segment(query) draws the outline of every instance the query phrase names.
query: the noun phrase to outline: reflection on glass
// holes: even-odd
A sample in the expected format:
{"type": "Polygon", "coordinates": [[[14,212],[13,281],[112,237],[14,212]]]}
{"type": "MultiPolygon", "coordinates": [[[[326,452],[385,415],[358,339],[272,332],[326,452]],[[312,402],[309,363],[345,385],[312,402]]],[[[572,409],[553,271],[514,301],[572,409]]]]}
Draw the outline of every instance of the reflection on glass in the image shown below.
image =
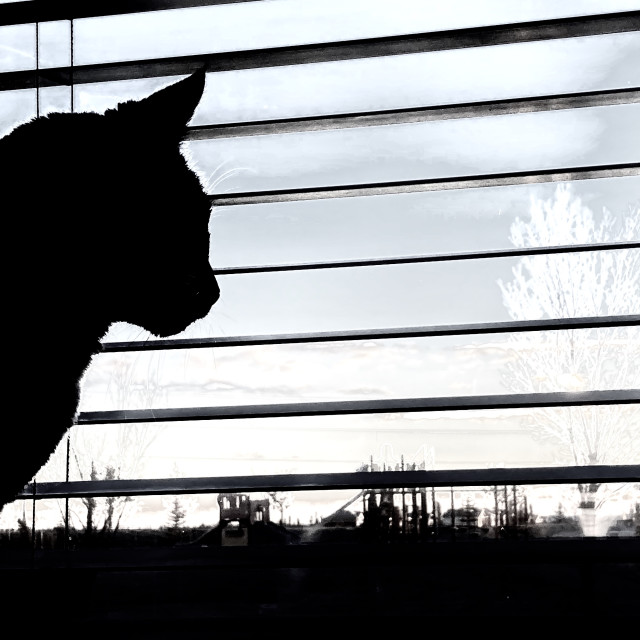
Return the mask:
{"type": "Polygon", "coordinates": [[[565,391],[590,391],[640,388],[640,372],[631,364],[640,358],[640,327],[568,330],[466,336],[363,340],[326,343],[192,349],[171,352],[113,353],[100,355],[85,377],[81,407],[83,411],[176,407],[387,399],[565,391]]]}
{"type": "Polygon", "coordinates": [[[19,24],[17,25],[0,26],[0,72],[16,71],[32,69],[35,69],[35,53],[36,47],[35,28],[35,24],[19,24]]]}
{"type": "Polygon", "coordinates": [[[371,487],[359,490],[280,491],[264,493],[233,493],[73,499],[36,501],[35,522],[31,502],[9,504],[3,512],[24,510],[25,516],[0,531],[0,547],[79,550],[90,547],[174,547],[186,544],[196,548],[255,546],[394,543],[413,544],[429,542],[503,540],[576,539],[590,538],[627,539],[640,537],[640,491],[630,483],[598,483],[593,484],[531,485],[498,485],[471,487],[400,487],[385,489],[371,487]]]}
{"type": "Polygon", "coordinates": [[[570,110],[361,128],[199,141],[191,141],[187,146],[210,193],[220,193],[361,184],[562,168],[637,162],[640,145],[640,132],[636,124],[640,119],[640,105],[632,104],[570,110]]]}

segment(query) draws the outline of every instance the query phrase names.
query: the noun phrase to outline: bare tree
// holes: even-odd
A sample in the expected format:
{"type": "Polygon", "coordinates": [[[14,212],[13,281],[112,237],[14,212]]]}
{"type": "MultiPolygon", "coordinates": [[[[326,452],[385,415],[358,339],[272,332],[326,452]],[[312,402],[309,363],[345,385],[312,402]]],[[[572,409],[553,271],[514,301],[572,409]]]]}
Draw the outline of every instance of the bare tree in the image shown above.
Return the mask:
{"type": "MultiPolygon", "coordinates": [[[[87,536],[91,536],[95,528],[94,519],[97,506],[97,501],[94,497],[88,497],[81,498],[82,503],[86,509],[86,519],[85,532],[87,536]]],[[[98,475],[94,464],[92,461],[90,477],[90,481],[94,481],[98,479],[98,475]]]]}
{"type": "Polygon", "coordinates": [[[268,494],[269,498],[274,505],[279,509],[280,513],[280,524],[284,524],[284,511],[290,506],[293,499],[291,492],[278,491],[276,492],[269,492],[268,494]]]}
{"type": "MultiPolygon", "coordinates": [[[[145,454],[158,435],[162,428],[148,423],[108,425],[102,427],[75,427],[71,432],[71,469],[82,478],[89,463],[103,470],[105,480],[138,477],[145,454]]],[[[121,356],[113,360],[110,368],[109,391],[113,405],[119,407],[152,408],[167,392],[160,383],[161,356],[144,359],[121,356]]],[[[129,497],[112,497],[101,500],[100,509],[104,516],[102,528],[104,532],[117,531],[123,518],[135,508],[135,500],[129,497]]]]}
{"type": "MultiPolygon", "coordinates": [[[[514,320],[636,314],[640,308],[640,249],[625,249],[523,257],[513,270],[513,281],[506,283],[499,281],[505,306],[514,320]]],[[[537,332],[514,335],[510,341],[513,349],[503,377],[506,387],[515,392],[541,392],[640,388],[640,327],[621,327],[537,332]]],[[[555,444],[558,462],[580,465],[636,463],[640,456],[640,411],[637,405],[604,406],[539,409],[530,415],[529,425],[536,435],[555,444]]],[[[559,185],[550,200],[532,200],[528,220],[516,219],[511,228],[511,240],[516,247],[528,247],[640,240],[640,210],[637,202],[630,207],[627,214],[616,218],[606,209],[596,216],[566,185],[559,185]]],[[[609,496],[612,487],[579,486],[581,506],[598,508],[609,496]]]]}

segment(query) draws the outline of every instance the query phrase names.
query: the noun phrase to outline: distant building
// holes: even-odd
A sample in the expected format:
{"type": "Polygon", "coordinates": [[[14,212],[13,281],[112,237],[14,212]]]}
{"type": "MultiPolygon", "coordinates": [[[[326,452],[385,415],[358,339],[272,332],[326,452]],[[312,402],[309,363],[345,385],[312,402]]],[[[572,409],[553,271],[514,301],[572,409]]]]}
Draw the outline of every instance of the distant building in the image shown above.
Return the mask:
{"type": "Polygon", "coordinates": [[[291,544],[297,542],[297,536],[283,527],[270,521],[270,505],[268,499],[251,499],[249,495],[240,493],[221,493],[217,498],[220,514],[220,521],[218,525],[206,532],[191,544],[205,546],[243,546],[261,544],[291,544]]]}
{"type": "Polygon", "coordinates": [[[270,522],[269,503],[269,499],[252,500],[247,494],[227,493],[218,494],[217,500],[220,512],[220,522],[238,521],[241,526],[253,525],[257,522],[270,522]]]}

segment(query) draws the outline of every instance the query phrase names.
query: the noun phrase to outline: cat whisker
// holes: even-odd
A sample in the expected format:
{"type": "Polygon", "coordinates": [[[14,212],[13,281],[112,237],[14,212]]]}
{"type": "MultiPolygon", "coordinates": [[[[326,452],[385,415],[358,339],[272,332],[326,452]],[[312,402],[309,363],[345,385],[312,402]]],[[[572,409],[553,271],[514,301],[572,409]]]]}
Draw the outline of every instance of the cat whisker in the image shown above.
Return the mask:
{"type": "Polygon", "coordinates": [[[213,179],[216,172],[220,167],[218,167],[209,177],[207,180],[207,190],[214,188],[233,175],[239,173],[243,171],[251,172],[255,173],[255,170],[248,167],[236,167],[229,169],[217,176],[213,179]]]}
{"type": "MultiPolygon", "coordinates": [[[[139,337],[143,334],[144,330],[145,329],[140,328],[136,335],[134,337],[134,341],[139,339],[139,337]]],[[[148,340],[148,335],[147,338],[148,340]]]]}

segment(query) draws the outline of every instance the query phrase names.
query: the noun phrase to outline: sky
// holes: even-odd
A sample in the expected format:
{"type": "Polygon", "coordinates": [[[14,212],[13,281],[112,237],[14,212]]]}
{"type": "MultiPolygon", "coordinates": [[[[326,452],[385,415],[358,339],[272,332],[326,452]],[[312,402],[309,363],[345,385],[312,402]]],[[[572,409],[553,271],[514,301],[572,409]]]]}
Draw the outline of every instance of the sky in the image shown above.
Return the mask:
{"type": "MultiPolygon", "coordinates": [[[[640,161],[640,107],[637,103],[556,111],[188,142],[183,149],[211,194],[427,178],[640,161]]],[[[573,464],[555,443],[535,438],[526,427],[531,411],[385,415],[181,423],[122,428],[93,426],[73,429],[76,479],[86,478],[88,459],[119,466],[123,478],[350,471],[371,459],[395,465],[402,457],[437,469],[573,464]]],[[[486,336],[207,349],[96,356],[83,381],[80,411],[356,399],[508,393],[505,371],[513,357],[513,336],[486,336]]],[[[637,87],[640,83],[640,33],[631,33],[209,74],[205,94],[191,122],[195,125],[334,114],[637,87]]],[[[554,203],[557,185],[552,183],[264,204],[215,207],[211,219],[211,260],[214,268],[499,249],[513,247],[510,231],[518,219],[527,220],[536,202],[554,203]]],[[[410,265],[220,276],[221,298],[209,315],[176,337],[255,335],[503,321],[511,319],[499,283],[512,281],[520,259],[503,258],[410,265]]],[[[390,15],[387,2],[299,2],[272,0],[183,10],[79,20],[74,24],[74,63],[80,64],[339,40],[636,9],[638,2],[427,2],[397,1],[390,15]]],[[[571,182],[571,197],[599,217],[605,208],[618,218],[638,216],[640,176],[571,182]]],[[[75,86],[74,110],[103,111],[123,100],[139,99],[179,77],[75,86]]],[[[34,68],[34,25],[0,27],[0,72],[34,68]]],[[[40,67],[69,64],[69,22],[42,24],[40,32],[40,67]]],[[[0,136],[35,115],[35,92],[27,90],[0,93],[0,136]]],[[[302,522],[348,501],[348,494],[296,497],[302,522]]],[[[41,90],[40,111],[70,110],[70,92],[66,86],[41,90]]],[[[139,328],[119,322],[105,337],[105,341],[147,340],[150,336],[139,328]]],[[[152,522],[166,510],[159,499],[145,498],[137,522],[152,522]]],[[[61,479],[60,451],[38,480],[61,479]]],[[[43,523],[58,507],[41,505],[43,523]]],[[[210,495],[199,512],[216,512],[210,495]]],[[[628,338],[633,349],[640,342],[637,332],[628,338]]],[[[625,383],[638,388],[637,376],[625,383]]],[[[3,512],[0,524],[14,517],[3,512]]]]}

